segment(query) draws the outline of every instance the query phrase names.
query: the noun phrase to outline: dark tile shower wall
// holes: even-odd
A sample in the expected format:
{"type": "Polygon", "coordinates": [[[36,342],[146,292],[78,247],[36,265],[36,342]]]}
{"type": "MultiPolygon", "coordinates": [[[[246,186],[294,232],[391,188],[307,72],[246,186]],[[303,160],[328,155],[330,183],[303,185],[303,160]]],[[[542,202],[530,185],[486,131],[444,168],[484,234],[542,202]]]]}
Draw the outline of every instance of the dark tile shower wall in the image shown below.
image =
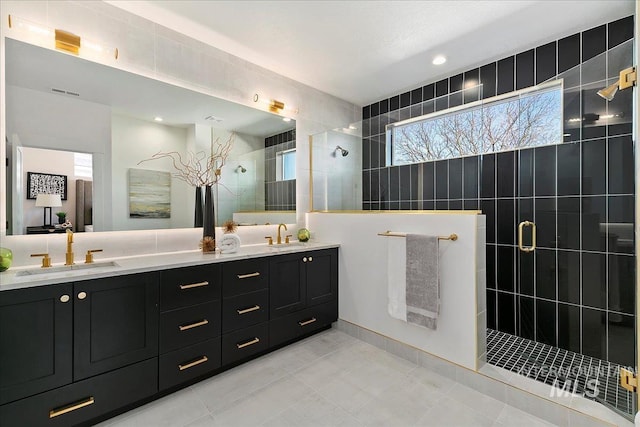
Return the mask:
{"type": "Polygon", "coordinates": [[[296,180],[276,181],[276,153],[282,151],[296,148],[296,131],[294,129],[265,138],[265,210],[296,210],[296,180]]]}
{"type": "Polygon", "coordinates": [[[619,71],[632,65],[634,19],[630,16],[544,45],[363,107],[363,210],[427,209],[480,209],[487,217],[487,283],[488,327],[620,364],[634,365],[635,266],[634,245],[634,147],[632,139],[632,90],[620,91],[609,104],[595,92],[613,83],[619,71]],[[385,125],[391,123],[524,88],[556,78],[564,80],[564,144],[401,166],[386,167],[385,125]],[[532,253],[521,252],[517,246],[517,225],[526,219],[537,224],[537,250],[532,253]],[[595,113],[620,115],[603,121],[595,120],[595,113]],[[459,90],[480,83],[482,88],[459,90]]]}

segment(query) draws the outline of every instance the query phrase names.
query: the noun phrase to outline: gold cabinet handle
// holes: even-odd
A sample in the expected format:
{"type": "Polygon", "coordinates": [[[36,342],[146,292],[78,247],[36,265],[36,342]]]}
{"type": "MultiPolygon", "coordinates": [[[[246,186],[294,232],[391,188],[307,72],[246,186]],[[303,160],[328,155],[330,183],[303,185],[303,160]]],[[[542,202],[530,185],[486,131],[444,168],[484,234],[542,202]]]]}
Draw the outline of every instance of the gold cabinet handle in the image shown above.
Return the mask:
{"type": "Polygon", "coordinates": [[[249,278],[261,276],[259,272],[255,272],[253,273],[238,275],[237,276],[238,279],[244,279],[249,278]]]}
{"type": "Polygon", "coordinates": [[[302,321],[298,322],[301,327],[308,325],[317,321],[318,320],[314,317],[311,318],[311,319],[304,321],[302,321]]]}
{"type": "Polygon", "coordinates": [[[306,258],[308,257],[303,257],[302,261],[306,263],[308,259],[306,258]]]}
{"type": "Polygon", "coordinates": [[[199,287],[208,286],[210,282],[206,281],[202,281],[204,282],[200,282],[191,284],[183,284],[179,285],[179,287],[181,290],[185,290],[199,287]]]}
{"type": "Polygon", "coordinates": [[[93,404],[95,403],[94,397],[89,397],[79,402],[75,403],[62,407],[51,410],[49,414],[50,419],[76,410],[93,404]]]}
{"type": "Polygon", "coordinates": [[[187,330],[201,326],[207,325],[210,322],[206,319],[204,319],[201,321],[190,324],[184,325],[179,325],[178,327],[180,331],[184,331],[187,330]]]}
{"type": "Polygon", "coordinates": [[[536,238],[537,232],[536,223],[529,221],[524,221],[518,224],[518,246],[520,250],[527,253],[532,252],[536,249],[536,238]],[[532,230],[532,245],[527,247],[523,246],[523,233],[524,227],[528,227],[526,226],[531,226],[532,230]]]}
{"type": "Polygon", "coordinates": [[[313,261],[313,257],[310,256],[308,259],[309,262],[312,262],[313,261]]]}
{"type": "Polygon", "coordinates": [[[63,303],[67,303],[70,299],[70,296],[66,294],[65,294],[60,297],[60,301],[63,303]]]}
{"type": "Polygon", "coordinates": [[[78,293],[77,297],[79,300],[83,300],[87,297],[87,293],[83,291],[78,293]]]}
{"type": "Polygon", "coordinates": [[[238,309],[237,312],[240,316],[241,315],[252,312],[258,310],[260,310],[260,306],[258,305],[254,305],[254,306],[249,308],[243,309],[238,309]]]}
{"type": "Polygon", "coordinates": [[[185,370],[198,365],[204,363],[208,361],[208,357],[205,355],[200,358],[188,363],[183,365],[181,364],[178,365],[178,369],[181,371],[185,370]]]}
{"type": "Polygon", "coordinates": [[[256,337],[251,340],[244,343],[238,343],[236,344],[238,349],[241,349],[258,343],[261,340],[257,337],[256,337]]]}

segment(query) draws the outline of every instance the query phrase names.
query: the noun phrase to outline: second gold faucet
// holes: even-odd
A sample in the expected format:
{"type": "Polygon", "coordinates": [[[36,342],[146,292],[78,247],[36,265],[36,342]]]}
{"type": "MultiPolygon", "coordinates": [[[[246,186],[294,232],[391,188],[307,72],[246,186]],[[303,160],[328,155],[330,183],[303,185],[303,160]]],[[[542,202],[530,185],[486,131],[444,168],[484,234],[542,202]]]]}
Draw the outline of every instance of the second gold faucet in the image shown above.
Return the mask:
{"type": "Polygon", "coordinates": [[[73,265],[74,263],[74,254],[72,249],[73,241],[73,232],[67,228],[66,232],[67,240],[67,246],[65,260],[66,258],[65,265],[73,265]]]}
{"type": "Polygon", "coordinates": [[[281,232],[281,227],[284,227],[285,231],[287,231],[287,227],[285,224],[281,223],[278,227],[277,238],[277,244],[281,244],[282,243],[281,232]]]}

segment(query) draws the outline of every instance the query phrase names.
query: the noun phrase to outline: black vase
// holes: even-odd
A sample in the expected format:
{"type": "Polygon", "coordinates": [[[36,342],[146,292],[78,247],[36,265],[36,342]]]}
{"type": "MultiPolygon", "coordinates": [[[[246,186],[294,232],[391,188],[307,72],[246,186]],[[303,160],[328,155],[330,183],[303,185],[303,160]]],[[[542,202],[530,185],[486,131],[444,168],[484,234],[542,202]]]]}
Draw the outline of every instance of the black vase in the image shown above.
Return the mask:
{"type": "Polygon", "coordinates": [[[202,187],[198,186],[199,187],[195,187],[195,199],[194,222],[194,228],[203,227],[203,208],[202,191],[202,187]]]}
{"type": "Polygon", "coordinates": [[[211,185],[205,187],[204,211],[203,220],[203,252],[215,252],[215,215],[213,194],[211,185]]]}

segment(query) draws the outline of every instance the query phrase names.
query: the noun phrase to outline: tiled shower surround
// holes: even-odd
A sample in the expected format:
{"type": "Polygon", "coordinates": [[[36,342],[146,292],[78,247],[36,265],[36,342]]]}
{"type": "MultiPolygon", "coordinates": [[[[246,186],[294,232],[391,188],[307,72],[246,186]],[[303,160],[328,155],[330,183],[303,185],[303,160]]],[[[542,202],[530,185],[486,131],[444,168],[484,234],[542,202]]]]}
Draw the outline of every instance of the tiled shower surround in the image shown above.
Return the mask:
{"type": "Polygon", "coordinates": [[[288,131],[265,138],[265,210],[287,210],[296,211],[296,180],[276,181],[276,153],[282,151],[296,148],[296,131],[293,129],[288,131]]]}
{"type": "Polygon", "coordinates": [[[363,107],[363,210],[445,209],[480,209],[487,217],[487,285],[488,327],[590,356],[626,365],[634,365],[634,312],[635,290],[634,219],[634,150],[632,138],[632,90],[619,91],[613,101],[607,102],[595,93],[617,80],[619,71],[632,65],[634,20],[631,16],[544,45],[363,107]],[[557,79],[563,79],[564,140],[562,144],[393,167],[385,166],[385,125],[557,79]],[[532,253],[520,252],[517,246],[517,226],[526,219],[537,224],[537,249],[532,253]],[[599,119],[591,113],[616,116],[599,119]],[[480,84],[482,89],[465,89],[480,84]]]}

